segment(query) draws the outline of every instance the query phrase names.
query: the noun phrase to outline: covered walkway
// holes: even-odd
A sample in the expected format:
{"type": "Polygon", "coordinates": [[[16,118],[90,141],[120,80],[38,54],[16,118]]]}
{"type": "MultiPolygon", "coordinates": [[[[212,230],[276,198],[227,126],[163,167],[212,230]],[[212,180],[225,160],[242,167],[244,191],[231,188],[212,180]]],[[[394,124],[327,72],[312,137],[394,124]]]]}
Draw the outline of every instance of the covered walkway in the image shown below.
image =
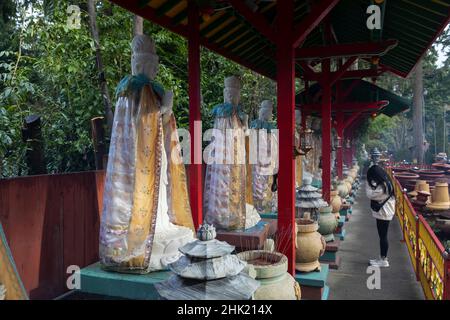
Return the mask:
{"type": "Polygon", "coordinates": [[[370,205],[363,188],[361,188],[354,205],[351,220],[346,223],[347,234],[345,240],[341,242],[339,253],[341,264],[339,270],[330,271],[328,282],[330,289],[329,299],[334,300],[354,299],[371,300],[423,300],[424,296],[420,283],[416,279],[405,244],[401,242],[402,236],[400,226],[396,217],[391,223],[389,233],[389,254],[390,268],[381,269],[381,290],[369,290],[366,283],[370,274],[366,273],[369,259],[375,258],[379,253],[378,239],[375,222],[369,213],[370,205]]]}

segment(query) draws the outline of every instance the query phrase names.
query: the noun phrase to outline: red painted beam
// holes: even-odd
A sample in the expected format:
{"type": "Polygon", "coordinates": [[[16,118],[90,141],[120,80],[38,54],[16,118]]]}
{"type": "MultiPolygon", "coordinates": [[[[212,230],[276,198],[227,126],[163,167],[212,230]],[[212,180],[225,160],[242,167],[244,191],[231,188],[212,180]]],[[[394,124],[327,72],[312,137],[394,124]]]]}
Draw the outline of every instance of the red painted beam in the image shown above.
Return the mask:
{"type": "Polygon", "coordinates": [[[331,122],[332,118],[331,111],[331,86],[329,85],[330,61],[331,60],[327,59],[322,61],[322,66],[323,72],[325,76],[322,85],[323,90],[322,103],[321,116],[322,114],[322,195],[323,199],[329,203],[331,199],[330,195],[331,189],[331,152],[332,154],[331,145],[331,122]]]}
{"type": "MultiPolygon", "coordinates": [[[[300,24],[295,27],[293,47],[295,48],[299,46],[306,38],[323,20],[339,2],[339,0],[321,0],[319,3],[313,6],[311,11],[306,18],[301,21],[300,24]]],[[[283,15],[278,15],[284,18],[283,15]]],[[[282,32],[278,34],[283,34],[282,32]]]]}
{"type": "MultiPolygon", "coordinates": [[[[382,74],[387,70],[383,68],[384,69],[373,69],[355,70],[347,71],[339,78],[340,80],[349,79],[360,79],[370,77],[368,78],[378,77],[382,74]]],[[[314,81],[321,81],[323,77],[323,73],[316,73],[312,75],[308,73],[307,75],[305,72],[305,77],[303,77],[307,80],[314,81]]],[[[338,74],[336,72],[332,72],[330,76],[330,78],[334,78],[338,74]]]]}
{"type": "Polygon", "coordinates": [[[382,42],[337,44],[305,48],[296,48],[296,58],[304,60],[334,58],[356,56],[362,57],[373,56],[380,56],[385,54],[389,51],[397,46],[398,42],[399,41],[390,39],[382,42]]]}
{"type": "Polygon", "coordinates": [[[343,125],[343,129],[350,127],[351,124],[362,115],[363,111],[359,111],[359,112],[354,113],[347,119],[345,121],[343,125]]]}
{"type": "Polygon", "coordinates": [[[284,0],[282,1],[277,1],[278,16],[284,19],[278,19],[278,32],[284,36],[279,39],[277,46],[277,90],[278,112],[279,144],[279,159],[278,186],[278,222],[277,249],[288,257],[288,272],[295,276],[295,242],[296,238],[295,229],[295,168],[293,152],[295,127],[295,70],[294,57],[295,53],[290,36],[293,25],[294,0],[284,0]]]}
{"type": "Polygon", "coordinates": [[[300,61],[300,65],[302,68],[305,74],[308,78],[314,78],[318,76],[318,74],[308,62],[304,61],[300,61]]]}
{"type": "Polygon", "coordinates": [[[191,1],[188,4],[188,31],[189,36],[188,41],[188,81],[189,87],[188,91],[189,97],[189,125],[191,141],[191,163],[189,167],[189,187],[190,201],[194,225],[197,230],[203,219],[202,209],[203,205],[202,156],[202,139],[201,116],[201,95],[200,82],[201,78],[200,57],[200,30],[199,9],[195,2],[191,1]]]}
{"type": "Polygon", "coordinates": [[[267,21],[263,15],[257,12],[253,12],[246,4],[245,1],[239,0],[229,0],[229,2],[237,12],[239,14],[249,22],[257,31],[263,35],[272,42],[276,44],[276,36],[273,28],[267,21]]]}
{"type": "Polygon", "coordinates": [[[357,57],[353,56],[355,57],[350,57],[333,75],[330,80],[330,85],[333,86],[347,71],[353,64],[357,59],[357,57]]]}
{"type": "MultiPolygon", "coordinates": [[[[374,103],[354,102],[350,102],[334,103],[330,106],[332,111],[340,110],[344,112],[360,112],[358,111],[367,112],[373,112],[374,110],[378,110],[388,105],[388,101],[382,100],[383,101],[372,102],[374,103]]],[[[310,112],[319,112],[322,108],[323,104],[305,104],[297,107],[310,112]]]]}

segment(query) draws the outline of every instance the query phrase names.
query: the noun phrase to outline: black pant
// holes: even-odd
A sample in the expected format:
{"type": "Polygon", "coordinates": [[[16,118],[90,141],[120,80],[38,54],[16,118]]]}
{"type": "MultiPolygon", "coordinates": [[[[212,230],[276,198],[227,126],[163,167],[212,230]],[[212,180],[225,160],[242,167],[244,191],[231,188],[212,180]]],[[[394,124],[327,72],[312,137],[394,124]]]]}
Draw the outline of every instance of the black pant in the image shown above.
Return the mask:
{"type": "Polygon", "coordinates": [[[377,219],[377,228],[380,240],[380,254],[382,258],[387,256],[389,246],[388,241],[388,230],[390,221],[377,219]]]}

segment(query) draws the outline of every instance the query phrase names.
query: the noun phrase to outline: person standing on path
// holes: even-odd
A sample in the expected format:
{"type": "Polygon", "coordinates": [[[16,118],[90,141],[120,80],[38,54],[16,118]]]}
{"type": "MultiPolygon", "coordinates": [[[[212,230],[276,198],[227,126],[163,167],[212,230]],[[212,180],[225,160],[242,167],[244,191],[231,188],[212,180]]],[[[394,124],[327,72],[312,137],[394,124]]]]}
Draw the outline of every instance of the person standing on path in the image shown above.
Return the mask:
{"type": "Polygon", "coordinates": [[[395,205],[394,188],[391,180],[385,170],[380,165],[372,165],[367,172],[366,191],[367,196],[371,201],[371,206],[372,216],[376,219],[377,229],[380,241],[380,257],[377,259],[371,259],[368,263],[372,266],[385,267],[389,267],[389,262],[387,256],[389,246],[388,239],[388,230],[390,222],[393,218],[395,213],[395,205]]]}

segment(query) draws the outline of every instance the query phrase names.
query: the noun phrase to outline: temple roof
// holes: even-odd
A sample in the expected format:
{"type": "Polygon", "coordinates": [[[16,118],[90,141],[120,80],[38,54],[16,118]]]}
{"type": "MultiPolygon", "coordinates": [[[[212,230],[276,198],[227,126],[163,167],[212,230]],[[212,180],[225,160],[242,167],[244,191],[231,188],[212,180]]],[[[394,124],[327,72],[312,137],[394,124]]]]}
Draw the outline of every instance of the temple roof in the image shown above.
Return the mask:
{"type": "MultiPolygon", "coordinates": [[[[383,22],[381,31],[372,31],[367,28],[366,23],[368,16],[366,10],[373,1],[365,0],[332,0],[327,3],[337,3],[330,13],[330,24],[334,40],[337,44],[366,43],[393,39],[398,40],[398,45],[380,58],[380,66],[398,75],[406,77],[449,22],[450,16],[450,0],[405,0],[385,1],[380,6],[382,10],[383,22]]],[[[276,75],[275,46],[273,37],[278,36],[272,27],[277,19],[277,10],[276,1],[267,0],[263,1],[221,1],[203,0],[196,2],[206,4],[202,9],[203,14],[200,26],[201,45],[257,72],[273,79],[276,75]],[[255,17],[256,21],[249,22],[244,16],[255,17]],[[246,3],[256,4],[253,11],[246,3]],[[262,34],[260,30],[268,30],[267,34],[262,34]]],[[[113,2],[184,37],[188,37],[188,13],[186,0],[110,0],[113,2]]],[[[309,13],[314,10],[309,3],[317,6],[326,5],[326,1],[295,0],[295,24],[305,23],[309,13]]],[[[311,48],[325,45],[325,38],[324,26],[318,25],[302,43],[301,48],[311,48]]],[[[297,74],[302,75],[301,65],[296,63],[297,74]]]]}
{"type": "MultiPolygon", "coordinates": [[[[338,104],[343,106],[340,108],[347,113],[352,113],[359,110],[363,110],[369,113],[377,112],[382,113],[391,117],[407,110],[411,107],[412,103],[409,99],[404,98],[396,94],[367,81],[361,80],[355,80],[350,79],[346,80],[342,80],[342,92],[350,91],[349,92],[345,99],[338,104]],[[365,106],[374,106],[375,104],[379,105],[379,108],[375,110],[367,107],[364,109],[365,106]]],[[[296,105],[303,107],[307,107],[310,106],[312,113],[320,113],[320,103],[321,89],[320,84],[316,83],[309,88],[308,91],[303,91],[296,95],[296,105]],[[313,106],[317,106],[319,107],[316,111],[313,106]]],[[[337,104],[334,100],[331,104],[337,104]]],[[[333,87],[334,92],[337,87],[333,87]]]]}

